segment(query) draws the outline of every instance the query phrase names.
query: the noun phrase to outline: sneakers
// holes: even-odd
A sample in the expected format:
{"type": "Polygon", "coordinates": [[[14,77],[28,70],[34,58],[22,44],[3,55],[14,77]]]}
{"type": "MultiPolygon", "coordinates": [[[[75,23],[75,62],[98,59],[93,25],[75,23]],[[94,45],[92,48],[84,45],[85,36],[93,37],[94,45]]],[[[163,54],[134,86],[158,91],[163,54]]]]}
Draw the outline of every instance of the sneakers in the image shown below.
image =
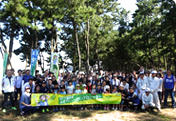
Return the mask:
{"type": "Polygon", "coordinates": [[[56,109],[53,109],[53,112],[56,112],[56,109]]]}
{"type": "Polygon", "coordinates": [[[6,109],[3,109],[2,112],[5,113],[6,113],[6,109]]]}
{"type": "Polygon", "coordinates": [[[55,110],[57,113],[59,111],[57,107],[55,110]]]}
{"type": "Polygon", "coordinates": [[[17,110],[16,107],[12,107],[12,110],[17,110]]]}
{"type": "Polygon", "coordinates": [[[42,109],[42,113],[45,113],[45,109],[42,109]]]}
{"type": "Polygon", "coordinates": [[[60,111],[62,111],[62,108],[60,108],[60,111]]]}
{"type": "Polygon", "coordinates": [[[104,107],[104,110],[106,110],[106,107],[104,107]]]}
{"type": "Polygon", "coordinates": [[[24,111],[20,112],[21,117],[22,116],[25,116],[24,111]]]}
{"type": "Polygon", "coordinates": [[[46,111],[49,112],[49,109],[47,107],[46,111]]]}
{"type": "Polygon", "coordinates": [[[109,110],[109,107],[107,107],[107,110],[109,110]]]}
{"type": "Polygon", "coordinates": [[[114,108],[111,109],[114,110],[114,108]]]}
{"type": "Polygon", "coordinates": [[[65,110],[65,108],[62,109],[65,110]]]}
{"type": "Polygon", "coordinates": [[[118,110],[118,108],[115,109],[118,110]]]}
{"type": "Polygon", "coordinates": [[[83,110],[83,107],[81,107],[81,110],[83,110]]]}
{"type": "Polygon", "coordinates": [[[96,107],[96,110],[98,110],[98,107],[96,107]]]}
{"type": "Polygon", "coordinates": [[[122,107],[121,109],[120,107],[120,111],[123,111],[122,107]]]}

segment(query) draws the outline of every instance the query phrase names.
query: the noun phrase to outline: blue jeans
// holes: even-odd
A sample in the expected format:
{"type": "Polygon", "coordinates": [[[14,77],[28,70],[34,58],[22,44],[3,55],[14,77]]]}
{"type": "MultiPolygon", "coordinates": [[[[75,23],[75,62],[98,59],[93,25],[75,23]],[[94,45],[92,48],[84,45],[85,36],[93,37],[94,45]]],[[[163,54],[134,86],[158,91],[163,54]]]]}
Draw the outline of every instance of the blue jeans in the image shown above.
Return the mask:
{"type": "Polygon", "coordinates": [[[27,106],[23,108],[22,107],[22,112],[23,110],[25,115],[29,113],[29,112],[34,113],[36,112],[37,107],[27,106]]]}
{"type": "Polygon", "coordinates": [[[175,106],[175,100],[174,93],[173,89],[165,89],[164,96],[165,94],[164,102],[164,106],[167,106],[167,99],[169,94],[170,94],[172,101],[172,106],[175,106]]]}

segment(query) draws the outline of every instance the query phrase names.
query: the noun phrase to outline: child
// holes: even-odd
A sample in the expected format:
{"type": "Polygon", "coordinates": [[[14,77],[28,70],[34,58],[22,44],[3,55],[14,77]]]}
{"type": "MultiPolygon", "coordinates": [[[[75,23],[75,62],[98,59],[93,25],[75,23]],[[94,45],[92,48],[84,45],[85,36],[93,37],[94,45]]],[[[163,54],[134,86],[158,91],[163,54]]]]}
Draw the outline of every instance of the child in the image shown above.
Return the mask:
{"type": "MultiPolygon", "coordinates": [[[[96,92],[100,94],[104,93],[103,92],[103,89],[102,89],[100,84],[98,84],[97,87],[96,92]]],[[[101,110],[102,109],[101,105],[97,105],[99,104],[95,105],[98,107],[96,107],[97,111],[99,106],[101,110]]]]}
{"type": "Polygon", "coordinates": [[[69,81],[69,86],[67,86],[66,91],[67,89],[67,94],[73,94],[74,90],[74,86],[72,85],[72,81],[69,81]]]}
{"type": "MultiPolygon", "coordinates": [[[[112,94],[119,93],[117,91],[117,87],[114,87],[112,91],[112,94]]],[[[118,109],[118,104],[113,104],[113,106],[112,110],[116,109],[117,111],[118,109]]]]}
{"type": "MultiPolygon", "coordinates": [[[[40,92],[43,93],[48,93],[49,91],[47,87],[46,86],[46,81],[43,81],[42,83],[42,87],[40,88],[40,92]]],[[[49,108],[48,110],[47,106],[42,106],[41,109],[42,109],[42,113],[45,113],[45,109],[48,113],[49,112],[49,108]]]]}
{"type": "Polygon", "coordinates": [[[130,88],[127,100],[127,106],[126,104],[127,108],[129,103],[131,105],[129,106],[134,106],[135,110],[137,110],[137,108],[140,103],[139,98],[138,100],[137,94],[138,93],[134,92],[134,88],[132,87],[130,87],[130,88]]]}
{"type": "MultiPolygon", "coordinates": [[[[74,93],[77,94],[83,93],[82,92],[80,89],[80,85],[78,83],[76,86],[76,89],[74,93]]],[[[81,108],[79,106],[75,106],[75,110],[77,110],[77,108],[81,108]]]]}
{"type": "MultiPolygon", "coordinates": [[[[66,95],[65,88],[66,87],[61,87],[60,95],[61,94],[62,94],[66,95]]],[[[60,110],[65,110],[65,107],[64,106],[60,106],[60,110]]]]}
{"type": "Polygon", "coordinates": [[[129,85],[126,81],[125,78],[123,81],[122,79],[121,85],[125,86],[124,87],[124,89],[127,93],[129,90],[129,85]]]}
{"type": "MultiPolygon", "coordinates": [[[[94,84],[93,83],[91,93],[92,95],[96,95],[97,94],[96,91],[96,85],[94,84]]],[[[94,105],[92,103],[91,107],[93,111],[94,108],[94,105]]]]}
{"type": "MultiPolygon", "coordinates": [[[[83,88],[82,93],[84,94],[88,93],[87,88],[86,90],[86,86],[87,85],[83,84],[83,88]]],[[[82,105],[81,110],[83,110],[83,106],[85,110],[86,109],[86,105],[82,105]]]]}
{"type": "Polygon", "coordinates": [[[119,92],[121,95],[121,99],[122,97],[121,102],[119,106],[119,110],[122,111],[123,111],[123,107],[126,96],[126,91],[124,90],[124,86],[122,85],[120,85],[120,89],[119,92]]]}
{"type": "MultiPolygon", "coordinates": [[[[58,94],[59,94],[59,92],[58,83],[56,82],[53,83],[54,87],[54,88],[51,89],[51,92],[55,94],[53,95],[58,94]]],[[[53,110],[54,112],[58,112],[58,106],[53,106],[53,110]]]]}
{"type": "Polygon", "coordinates": [[[92,88],[91,83],[89,80],[87,83],[87,87],[88,93],[91,93],[91,86],[92,88]]]}
{"type": "Polygon", "coordinates": [[[150,89],[148,88],[147,87],[144,94],[143,92],[142,99],[142,108],[141,106],[142,110],[146,111],[147,109],[151,107],[152,112],[153,111],[153,107],[156,105],[153,103],[153,96],[150,92],[150,89]]]}
{"type": "MultiPolygon", "coordinates": [[[[109,110],[109,104],[105,104],[104,110],[109,110]]],[[[103,94],[110,94],[110,90],[108,89],[105,90],[107,91],[103,94]]]]}

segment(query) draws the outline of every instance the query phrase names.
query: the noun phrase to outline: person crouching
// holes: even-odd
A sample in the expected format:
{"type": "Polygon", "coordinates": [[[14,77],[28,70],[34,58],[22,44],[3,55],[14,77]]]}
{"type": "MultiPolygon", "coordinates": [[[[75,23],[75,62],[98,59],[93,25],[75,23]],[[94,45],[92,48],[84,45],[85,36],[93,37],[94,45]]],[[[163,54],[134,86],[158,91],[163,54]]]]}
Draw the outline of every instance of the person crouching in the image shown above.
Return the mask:
{"type": "Polygon", "coordinates": [[[31,102],[30,91],[30,87],[26,87],[25,90],[25,91],[21,97],[20,102],[20,108],[22,112],[20,113],[23,117],[24,116],[31,112],[31,113],[35,113],[37,108],[38,107],[32,107],[31,104],[30,100],[31,102]]]}
{"type": "Polygon", "coordinates": [[[147,87],[144,94],[143,92],[142,99],[142,108],[141,106],[142,110],[144,110],[145,111],[149,109],[150,107],[153,112],[153,107],[155,107],[155,104],[153,102],[153,96],[150,92],[150,89],[148,88],[147,87]]]}

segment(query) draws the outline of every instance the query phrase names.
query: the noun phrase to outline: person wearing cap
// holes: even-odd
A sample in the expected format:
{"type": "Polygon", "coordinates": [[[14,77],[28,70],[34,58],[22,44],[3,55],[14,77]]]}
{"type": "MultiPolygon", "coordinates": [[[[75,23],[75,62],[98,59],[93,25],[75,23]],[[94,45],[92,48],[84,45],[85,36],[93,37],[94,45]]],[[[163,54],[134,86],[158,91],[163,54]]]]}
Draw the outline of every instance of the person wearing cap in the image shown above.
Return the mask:
{"type": "Polygon", "coordinates": [[[21,113],[19,113],[23,116],[26,115],[31,112],[31,113],[35,113],[37,109],[37,107],[32,107],[30,101],[31,103],[31,99],[30,94],[31,96],[30,92],[30,88],[28,85],[26,88],[25,86],[25,91],[22,95],[20,101],[19,108],[20,106],[21,113]]]}
{"type": "Polygon", "coordinates": [[[49,90],[46,86],[46,81],[43,81],[42,83],[42,87],[40,88],[40,92],[43,93],[49,93],[49,90]]]}
{"type": "Polygon", "coordinates": [[[33,82],[33,78],[30,78],[28,82],[24,84],[22,90],[22,95],[25,91],[25,88],[28,87],[30,87],[30,93],[34,93],[35,89],[35,83],[33,82]]]}
{"type": "Polygon", "coordinates": [[[74,92],[75,94],[79,94],[83,92],[80,90],[80,85],[78,83],[76,86],[76,90],[74,92]]]}
{"type": "Polygon", "coordinates": [[[140,105],[140,100],[139,100],[136,92],[134,92],[134,88],[132,87],[130,87],[129,92],[127,96],[127,100],[125,101],[127,101],[126,105],[128,110],[128,105],[129,105],[135,108],[135,110],[137,110],[139,103],[140,105]]]}
{"type": "Polygon", "coordinates": [[[147,110],[148,108],[152,108],[152,111],[154,106],[155,108],[155,104],[153,102],[153,96],[150,92],[150,90],[151,89],[147,88],[145,89],[145,93],[143,93],[142,98],[142,108],[141,106],[142,110],[147,110]]]}
{"type": "Polygon", "coordinates": [[[18,70],[18,76],[15,77],[15,102],[17,102],[18,96],[19,93],[21,98],[21,94],[22,82],[23,77],[22,74],[22,70],[18,70]]]}
{"type": "Polygon", "coordinates": [[[88,93],[86,86],[86,84],[83,84],[83,88],[82,92],[83,94],[88,93]]]}
{"type": "Polygon", "coordinates": [[[4,78],[3,76],[2,82],[2,86],[4,93],[4,101],[2,103],[2,108],[3,106],[2,111],[3,112],[5,113],[6,111],[6,103],[8,99],[8,96],[10,96],[10,100],[12,105],[12,110],[17,110],[15,107],[14,101],[13,97],[14,99],[15,84],[15,79],[13,75],[12,77],[12,72],[9,68],[6,72],[6,76],[4,78]]]}
{"type": "Polygon", "coordinates": [[[22,80],[23,80],[22,84],[23,82],[22,86],[23,85],[26,83],[28,83],[29,79],[34,77],[31,75],[30,74],[30,70],[26,70],[26,74],[24,75],[22,80]]]}
{"type": "Polygon", "coordinates": [[[174,98],[175,94],[174,93],[176,85],[176,80],[174,75],[173,77],[171,70],[167,70],[167,73],[163,79],[163,84],[164,98],[164,105],[165,109],[167,106],[167,102],[168,94],[172,95],[171,96],[173,109],[174,107],[175,109],[175,96],[174,98]]]}
{"type": "Polygon", "coordinates": [[[140,78],[138,79],[136,84],[138,91],[138,97],[141,101],[142,100],[142,96],[145,91],[145,90],[147,87],[147,80],[148,79],[144,78],[144,73],[142,72],[139,73],[140,78]]]}
{"type": "Polygon", "coordinates": [[[42,83],[45,79],[46,78],[42,75],[40,79],[39,78],[35,84],[37,86],[38,84],[41,88],[42,87],[42,83]]]}
{"type": "Polygon", "coordinates": [[[119,84],[120,86],[120,81],[121,80],[117,79],[117,75],[115,74],[114,73],[113,78],[111,81],[111,90],[114,86],[118,88],[119,84]]]}
{"type": "Polygon", "coordinates": [[[158,91],[160,83],[160,80],[156,77],[157,71],[153,70],[151,73],[152,75],[153,76],[148,79],[147,87],[149,87],[152,95],[153,95],[153,102],[155,105],[158,111],[160,111],[161,108],[160,103],[159,96],[158,95],[158,91]]]}

